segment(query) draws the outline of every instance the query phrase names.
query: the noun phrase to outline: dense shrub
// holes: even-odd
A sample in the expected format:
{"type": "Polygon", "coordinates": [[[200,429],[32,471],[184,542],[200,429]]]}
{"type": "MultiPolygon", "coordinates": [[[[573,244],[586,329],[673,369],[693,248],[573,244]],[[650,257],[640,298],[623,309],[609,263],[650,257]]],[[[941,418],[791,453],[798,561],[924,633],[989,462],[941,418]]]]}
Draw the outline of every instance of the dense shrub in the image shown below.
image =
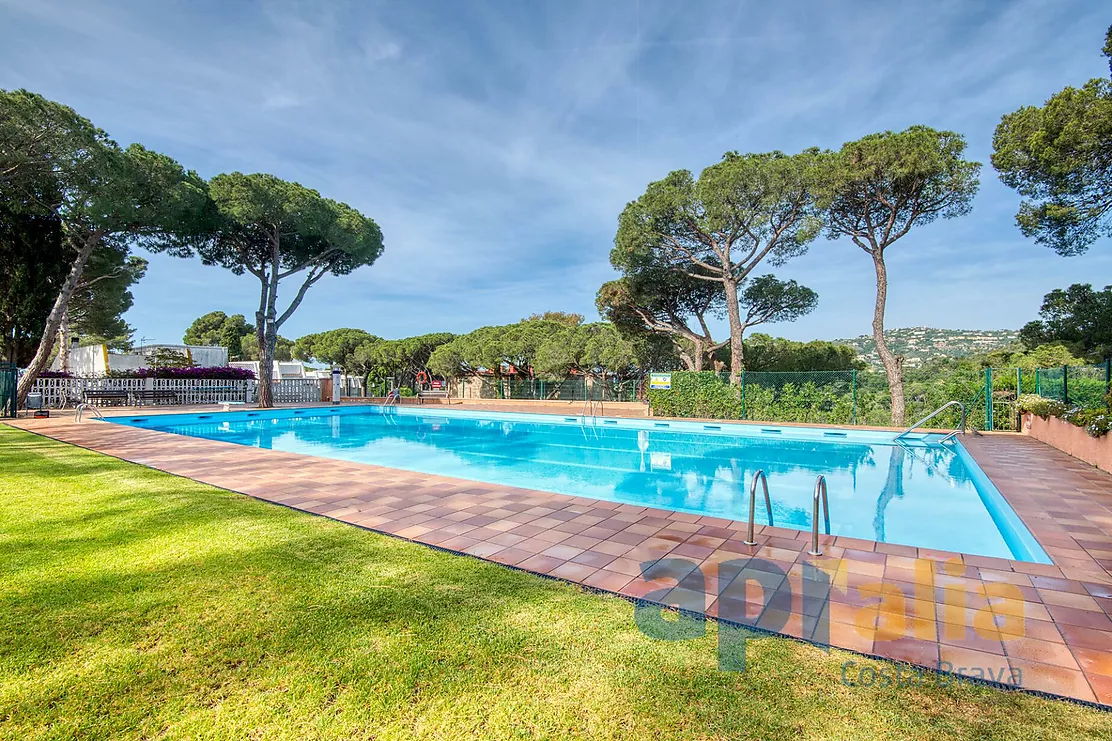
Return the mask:
{"type": "Polygon", "coordinates": [[[1017,408],[1020,413],[1030,413],[1045,419],[1051,416],[1061,417],[1069,408],[1060,401],[1046,398],[1035,394],[1025,394],[1020,396],[1017,402],[1017,408]]]}
{"type": "Polygon", "coordinates": [[[727,419],[739,419],[744,415],[738,388],[731,386],[714,372],[674,372],[672,376],[672,388],[668,390],[649,390],[648,395],[650,405],[655,414],[664,416],[727,419]]]}
{"type": "Polygon", "coordinates": [[[202,367],[198,366],[183,367],[143,368],[121,371],[109,371],[107,376],[111,378],[133,378],[190,379],[253,380],[257,377],[251,369],[227,366],[202,367]]]}
{"type": "Polygon", "coordinates": [[[1061,402],[1032,394],[1027,394],[1020,397],[1017,403],[1017,407],[1021,413],[1031,413],[1046,419],[1052,416],[1084,429],[1090,436],[1098,438],[1108,433],[1112,428],[1112,415],[1107,410],[1070,408],[1061,402]]]}
{"type": "Polygon", "coordinates": [[[55,378],[73,378],[72,374],[66,371],[44,370],[38,374],[38,378],[48,379],[55,378]]]}

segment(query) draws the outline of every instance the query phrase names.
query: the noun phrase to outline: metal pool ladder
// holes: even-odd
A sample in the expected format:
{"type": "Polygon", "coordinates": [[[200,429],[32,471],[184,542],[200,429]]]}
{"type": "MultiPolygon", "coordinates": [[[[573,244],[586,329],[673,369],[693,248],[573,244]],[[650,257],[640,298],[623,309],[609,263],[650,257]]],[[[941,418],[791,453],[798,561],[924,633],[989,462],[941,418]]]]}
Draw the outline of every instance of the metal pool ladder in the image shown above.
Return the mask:
{"type": "Polygon", "coordinates": [[[391,405],[397,406],[399,404],[400,394],[396,389],[392,389],[388,393],[385,400],[380,406],[381,409],[385,411],[386,408],[391,405]]]}
{"type": "Polygon", "coordinates": [[[81,422],[84,410],[89,410],[95,418],[104,419],[104,416],[97,407],[87,403],[80,403],[75,407],[74,420],[76,422],[81,422]]]}
{"type": "Polygon", "coordinates": [[[588,394],[588,398],[585,399],[582,414],[584,418],[588,416],[595,417],[600,416],[604,414],[604,408],[602,399],[596,400],[590,399],[588,394]]]}
{"type": "Polygon", "coordinates": [[[768,525],[773,526],[773,516],[767,482],[767,478],[763,470],[758,470],[754,476],[750,487],[749,510],[747,537],[743,544],[750,546],[757,545],[755,538],[755,525],[756,491],[758,480],[762,484],[767,513],[768,525]]]}
{"type": "Polygon", "coordinates": [[[824,555],[819,545],[819,533],[818,522],[820,503],[820,497],[824,518],[826,535],[830,535],[830,523],[826,481],[824,475],[818,475],[816,482],[813,497],[813,511],[811,541],[811,548],[808,553],[812,556],[819,556],[824,555]]]}
{"type": "Polygon", "coordinates": [[[960,432],[965,435],[966,429],[966,412],[964,404],[955,400],[948,402],[913,424],[898,435],[894,439],[898,441],[918,427],[936,416],[951,406],[958,406],[961,412],[961,417],[960,426],[956,428],[944,436],[940,442],[943,443],[950,441],[960,432]]]}

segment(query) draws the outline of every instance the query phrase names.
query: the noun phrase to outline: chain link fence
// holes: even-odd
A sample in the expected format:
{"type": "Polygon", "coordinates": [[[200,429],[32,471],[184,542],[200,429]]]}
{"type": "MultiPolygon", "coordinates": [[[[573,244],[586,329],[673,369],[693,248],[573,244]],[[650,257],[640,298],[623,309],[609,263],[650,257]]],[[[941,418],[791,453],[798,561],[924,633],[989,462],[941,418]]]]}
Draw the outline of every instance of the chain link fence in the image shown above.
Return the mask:
{"type": "Polygon", "coordinates": [[[742,420],[842,424],[857,424],[857,371],[844,371],[774,372],[743,371],[740,380],[740,397],[742,405],[742,420]]]}
{"type": "Polygon", "coordinates": [[[1035,393],[1043,397],[1060,401],[1068,406],[1086,409],[1096,409],[1108,407],[1109,395],[1112,391],[1112,358],[1096,365],[1077,366],[1065,365],[1059,368],[1041,368],[1036,371],[1035,393]]]}
{"type": "Polygon", "coordinates": [[[504,379],[482,378],[469,380],[459,385],[458,398],[471,399],[498,399],[552,401],[584,401],[588,398],[608,402],[634,402],[642,396],[642,379],[631,379],[627,380],[574,378],[562,380],[518,379],[504,379]]]}
{"type": "MultiPolygon", "coordinates": [[[[891,426],[891,397],[885,373],[876,369],[871,371],[743,372],[736,387],[729,384],[729,373],[675,372],[671,389],[651,391],[648,397],[655,411],[666,416],[828,424],[891,426]]],[[[1112,387],[1109,363],[1091,366],[1072,366],[1034,371],[1015,367],[995,368],[952,368],[929,377],[912,377],[904,382],[907,425],[955,400],[964,404],[967,427],[979,430],[1014,431],[1019,430],[1018,396],[1035,393],[1086,408],[1104,408],[1112,387]]],[[[942,429],[958,428],[961,423],[961,410],[951,407],[932,419],[929,426],[942,429]]]]}

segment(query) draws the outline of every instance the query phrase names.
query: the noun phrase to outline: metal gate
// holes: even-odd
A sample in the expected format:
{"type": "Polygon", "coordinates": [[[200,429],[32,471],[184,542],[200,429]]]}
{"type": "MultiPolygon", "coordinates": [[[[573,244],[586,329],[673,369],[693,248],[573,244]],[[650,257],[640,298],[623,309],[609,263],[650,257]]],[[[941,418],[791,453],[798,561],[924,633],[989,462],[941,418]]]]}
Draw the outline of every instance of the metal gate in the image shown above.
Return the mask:
{"type": "Polygon", "coordinates": [[[0,363],[0,417],[15,417],[17,412],[16,401],[16,394],[18,378],[18,372],[16,366],[12,363],[0,363]]]}

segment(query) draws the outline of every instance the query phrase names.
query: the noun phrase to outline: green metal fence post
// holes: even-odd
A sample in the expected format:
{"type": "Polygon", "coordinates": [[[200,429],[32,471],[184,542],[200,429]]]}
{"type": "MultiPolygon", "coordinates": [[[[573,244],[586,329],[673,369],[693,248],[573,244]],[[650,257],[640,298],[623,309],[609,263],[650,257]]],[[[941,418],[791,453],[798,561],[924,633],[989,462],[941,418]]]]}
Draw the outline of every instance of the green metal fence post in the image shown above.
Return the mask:
{"type": "Polygon", "coordinates": [[[1016,392],[1016,396],[1017,402],[1020,395],[1022,395],[1022,368],[1017,367],[1016,370],[1017,387],[1016,392]]]}
{"type": "Polygon", "coordinates": [[[853,401],[852,424],[857,425],[857,405],[856,368],[852,372],[852,385],[853,401]]]}
{"type": "Polygon", "coordinates": [[[1063,376],[1062,380],[1063,392],[1063,402],[1067,405],[1069,404],[1068,387],[1068,364],[1063,366],[1063,376]]]}
{"type": "Polygon", "coordinates": [[[741,417],[743,421],[747,418],[746,405],[746,396],[745,391],[746,387],[745,380],[745,372],[743,368],[741,372],[740,382],[741,380],[741,393],[742,413],[741,417]]]}
{"type": "Polygon", "coordinates": [[[990,431],[994,429],[993,420],[993,396],[992,392],[993,384],[991,368],[985,368],[985,389],[986,411],[986,430],[990,431]]]}
{"type": "Polygon", "coordinates": [[[1105,364],[1105,376],[1106,392],[1105,399],[1111,412],[1112,410],[1112,357],[1106,359],[1105,364]]]}
{"type": "Polygon", "coordinates": [[[1041,376],[1041,369],[1036,368],[1035,385],[1035,391],[1036,395],[1041,395],[1041,382],[1040,384],[1041,376]]]}

